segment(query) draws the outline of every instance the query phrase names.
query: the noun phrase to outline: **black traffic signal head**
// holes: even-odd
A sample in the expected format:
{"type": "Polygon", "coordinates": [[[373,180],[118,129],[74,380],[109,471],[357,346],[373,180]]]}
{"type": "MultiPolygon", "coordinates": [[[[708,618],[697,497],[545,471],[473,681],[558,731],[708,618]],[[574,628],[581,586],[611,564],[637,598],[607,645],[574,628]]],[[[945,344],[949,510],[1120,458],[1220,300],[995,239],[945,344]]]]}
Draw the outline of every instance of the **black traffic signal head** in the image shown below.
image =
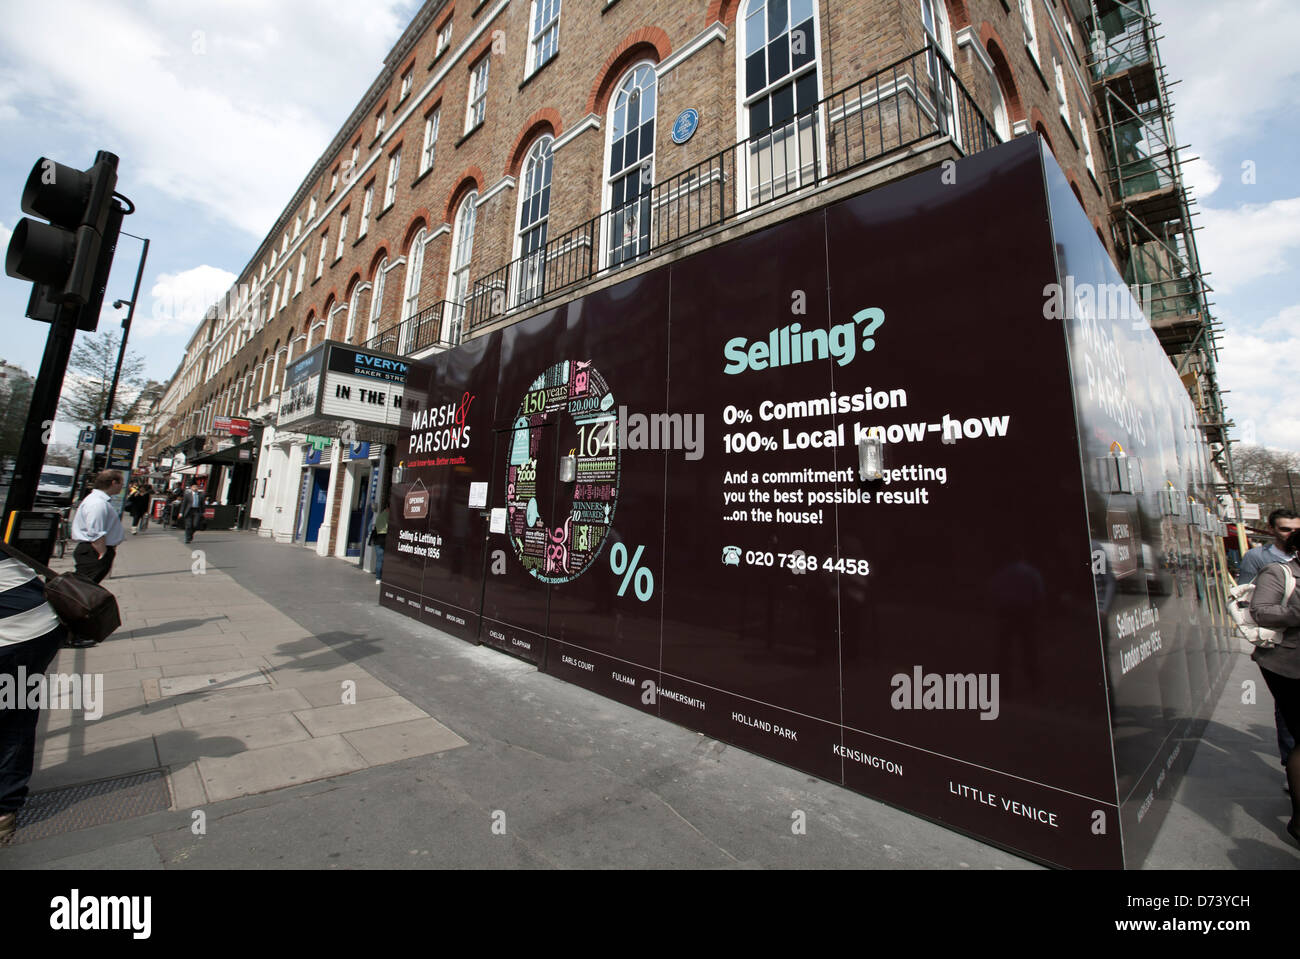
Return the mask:
{"type": "Polygon", "coordinates": [[[100,151],[93,166],[83,172],[42,157],[35,164],[23,190],[21,205],[25,213],[44,218],[48,223],[25,218],[16,223],[6,256],[6,272],[11,276],[35,283],[27,314],[35,319],[52,320],[60,306],[79,309],[78,327],[94,330],[122,218],[122,208],[113,200],[118,159],[114,154],[100,151]]]}

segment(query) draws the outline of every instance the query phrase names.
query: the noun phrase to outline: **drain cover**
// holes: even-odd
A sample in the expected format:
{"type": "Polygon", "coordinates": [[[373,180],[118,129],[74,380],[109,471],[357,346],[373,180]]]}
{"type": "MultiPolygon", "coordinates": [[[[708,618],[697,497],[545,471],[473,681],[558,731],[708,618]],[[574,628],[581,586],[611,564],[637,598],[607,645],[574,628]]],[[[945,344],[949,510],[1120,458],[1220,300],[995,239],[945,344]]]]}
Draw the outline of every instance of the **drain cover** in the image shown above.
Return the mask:
{"type": "Polygon", "coordinates": [[[34,841],[57,835],[169,809],[171,800],[165,770],[159,769],[32,794],[17,817],[17,831],[7,841],[12,844],[34,841]]]}

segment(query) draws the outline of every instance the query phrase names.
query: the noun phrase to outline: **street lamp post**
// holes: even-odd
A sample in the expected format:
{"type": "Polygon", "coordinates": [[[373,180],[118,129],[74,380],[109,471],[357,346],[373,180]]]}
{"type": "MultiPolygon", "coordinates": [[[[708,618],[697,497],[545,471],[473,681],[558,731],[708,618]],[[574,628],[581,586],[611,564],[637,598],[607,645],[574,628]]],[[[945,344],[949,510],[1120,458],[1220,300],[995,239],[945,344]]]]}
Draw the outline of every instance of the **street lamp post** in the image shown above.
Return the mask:
{"type": "Polygon", "coordinates": [[[116,310],[124,305],[128,305],[128,313],[122,324],[123,333],[113,377],[108,394],[103,419],[104,423],[112,422],[112,412],[121,369],[123,362],[132,319],[138,298],[143,272],[151,240],[123,232],[123,235],[142,240],[143,246],[130,301],[116,300],[113,305],[116,310]]]}

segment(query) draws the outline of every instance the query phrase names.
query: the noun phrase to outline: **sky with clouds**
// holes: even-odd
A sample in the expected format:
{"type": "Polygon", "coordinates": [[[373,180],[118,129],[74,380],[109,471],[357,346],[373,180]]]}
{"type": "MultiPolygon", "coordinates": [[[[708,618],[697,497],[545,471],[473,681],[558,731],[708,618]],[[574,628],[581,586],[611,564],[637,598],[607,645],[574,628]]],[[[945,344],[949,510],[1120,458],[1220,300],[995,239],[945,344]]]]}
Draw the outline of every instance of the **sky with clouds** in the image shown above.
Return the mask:
{"type": "MultiPolygon", "coordinates": [[[[153,379],[169,378],[200,315],[227,288],[380,68],[384,57],[420,5],[419,0],[367,0],[365,4],[319,3],[308,0],[229,0],[180,4],[168,0],[60,0],[56,3],[6,3],[0,43],[0,243],[8,243],[25,178],[39,155],[84,168],[101,148],[121,156],[118,189],[137,204],[123,229],[152,240],[131,338],[153,379]]],[[[1300,62],[1291,49],[1300,29],[1300,3],[1288,0],[1151,0],[1162,27],[1162,56],[1173,80],[1178,142],[1190,145],[1187,173],[1198,200],[1199,248],[1224,328],[1219,369],[1238,437],[1300,451],[1300,382],[1287,361],[1300,350],[1300,183],[1296,161],[1300,132],[1292,111],[1300,101],[1300,62]]],[[[36,371],[48,327],[23,317],[29,285],[0,278],[0,308],[6,334],[0,357],[36,371]]],[[[100,329],[121,320],[111,300],[129,298],[141,244],[124,237],[117,253],[100,329]]]]}
{"type": "MultiPolygon", "coordinates": [[[[133,200],[138,212],[126,218],[123,230],[151,241],[129,345],[146,359],[146,375],[162,381],[170,377],[201,314],[229,287],[311,167],[380,70],[383,59],[420,6],[420,0],[372,0],[354,5],[306,0],[228,0],[179,4],[168,0],[58,0],[52,3],[5,3],[0,38],[0,242],[6,243],[21,213],[18,200],[31,167],[41,155],[84,169],[102,148],[120,156],[118,191],[133,200]]],[[[31,285],[5,277],[0,278],[0,308],[5,335],[0,357],[36,372],[49,328],[24,316],[31,285]]],[[[112,310],[113,299],[129,299],[143,244],[125,236],[119,243],[100,321],[101,331],[121,321],[126,310],[112,310]]]]}

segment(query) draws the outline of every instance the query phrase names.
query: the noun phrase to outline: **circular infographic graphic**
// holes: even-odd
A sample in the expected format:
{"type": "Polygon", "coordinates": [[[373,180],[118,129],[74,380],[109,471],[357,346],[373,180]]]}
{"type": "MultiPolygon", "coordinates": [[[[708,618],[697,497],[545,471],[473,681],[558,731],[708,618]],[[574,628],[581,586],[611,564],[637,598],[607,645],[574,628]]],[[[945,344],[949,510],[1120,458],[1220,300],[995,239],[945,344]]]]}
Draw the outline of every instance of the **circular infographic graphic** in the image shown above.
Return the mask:
{"type": "Polygon", "coordinates": [[[549,368],[530,385],[515,417],[507,464],[506,483],[509,537],[520,562],[532,576],[548,584],[564,584],[577,578],[599,557],[611,525],[617,503],[620,462],[617,408],[607,383],[590,361],[565,360],[549,368]],[[547,426],[560,428],[560,456],[574,459],[571,475],[565,465],[548,461],[555,455],[556,433],[547,426]],[[551,484],[538,481],[559,474],[553,498],[543,493],[551,484]],[[566,416],[573,429],[565,429],[566,416]]]}

